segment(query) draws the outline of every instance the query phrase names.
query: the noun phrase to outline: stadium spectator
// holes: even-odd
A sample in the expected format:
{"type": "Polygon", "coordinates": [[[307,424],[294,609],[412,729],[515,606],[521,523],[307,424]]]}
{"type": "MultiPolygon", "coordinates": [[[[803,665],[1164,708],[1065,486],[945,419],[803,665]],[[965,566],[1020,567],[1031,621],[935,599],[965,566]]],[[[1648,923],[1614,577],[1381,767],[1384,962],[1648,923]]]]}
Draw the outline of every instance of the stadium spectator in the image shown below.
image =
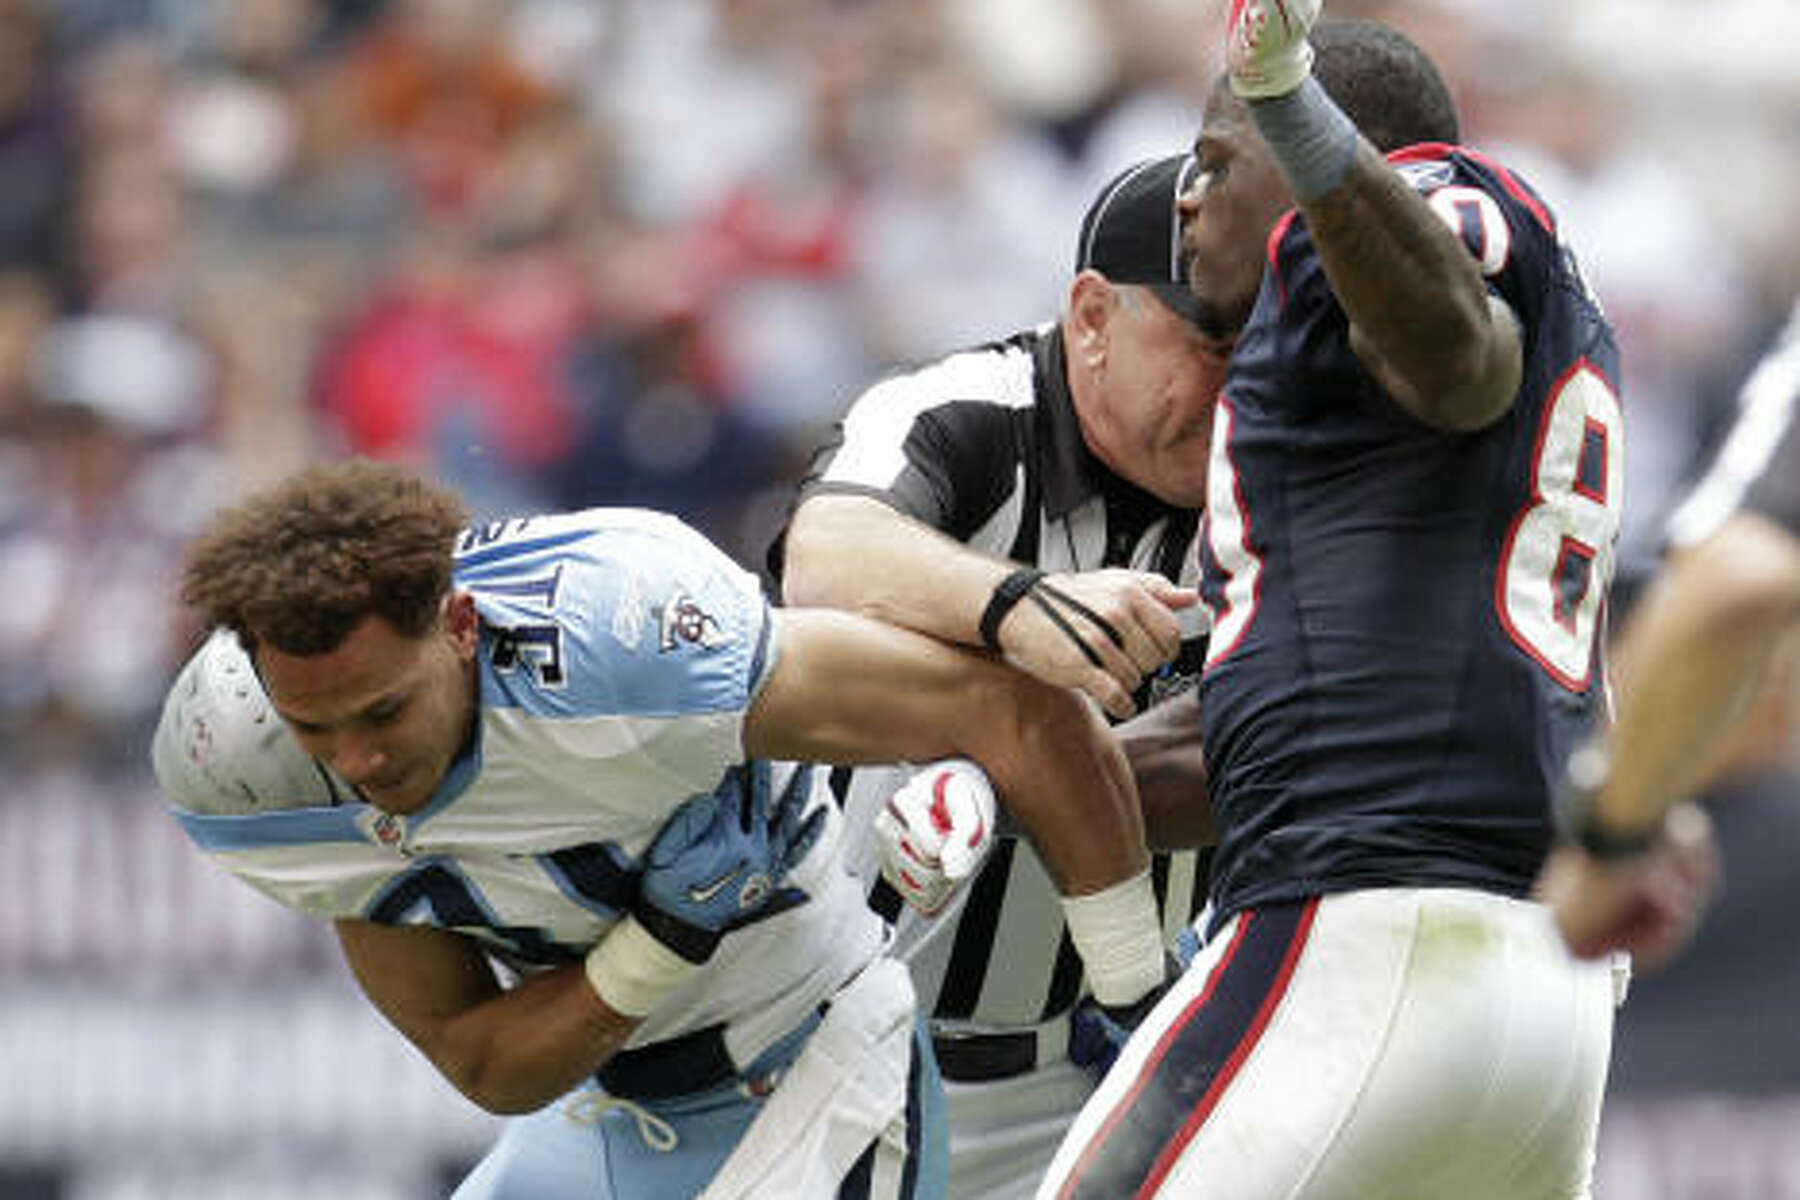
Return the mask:
{"type": "Polygon", "coordinates": [[[206,508],[193,494],[215,482],[198,443],[209,411],[211,361],[198,345],[161,323],[136,316],[66,318],[43,329],[31,346],[27,396],[12,432],[22,453],[9,465],[0,498],[0,572],[9,582],[11,599],[0,619],[0,715],[17,762],[87,763],[111,770],[138,754],[165,680],[182,655],[183,629],[174,605],[172,568],[206,508]]]}
{"type": "Polygon", "coordinates": [[[560,101],[518,61],[504,35],[506,8],[495,0],[394,0],[385,5],[353,50],[351,77],[361,117],[370,133],[399,155],[421,215],[429,222],[467,221],[506,162],[506,148],[519,133],[553,110],[560,101]]]}
{"type": "Polygon", "coordinates": [[[68,210],[75,184],[73,131],[56,59],[49,53],[52,37],[48,22],[33,0],[0,0],[0,179],[6,182],[0,194],[0,271],[24,268],[61,282],[68,265],[68,210]]]}

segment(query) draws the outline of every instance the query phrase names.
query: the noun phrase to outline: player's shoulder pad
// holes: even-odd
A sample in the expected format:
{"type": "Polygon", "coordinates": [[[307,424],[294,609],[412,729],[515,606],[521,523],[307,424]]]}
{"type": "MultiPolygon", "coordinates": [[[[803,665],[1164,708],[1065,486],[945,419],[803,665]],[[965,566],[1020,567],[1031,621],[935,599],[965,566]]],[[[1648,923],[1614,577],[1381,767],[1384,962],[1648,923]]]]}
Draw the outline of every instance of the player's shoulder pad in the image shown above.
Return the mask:
{"type": "Polygon", "coordinates": [[[182,669],[168,693],[151,748],[155,774],[168,802],[179,808],[206,815],[245,815],[276,810],[329,805],[342,798],[326,770],[299,748],[265,695],[249,658],[234,635],[222,629],[209,638],[182,669]]]}
{"type": "Polygon", "coordinates": [[[1473,147],[1436,145],[1406,147],[1387,156],[1391,165],[1416,190],[1428,197],[1446,188],[1457,189],[1456,195],[1467,195],[1471,190],[1485,192],[1491,200],[1509,209],[1521,225],[1534,226],[1547,236],[1556,237],[1558,230],[1557,220],[1546,202],[1528,182],[1507,165],[1473,147]]]}
{"type": "Polygon", "coordinates": [[[541,582],[562,569],[604,573],[624,565],[641,565],[646,556],[693,563],[730,562],[725,553],[687,522],[672,514],[635,507],[599,507],[576,511],[509,519],[466,529],[459,538],[454,557],[456,582],[461,586],[543,599],[541,582]],[[523,581],[540,581],[539,588],[527,587],[523,581]]]}

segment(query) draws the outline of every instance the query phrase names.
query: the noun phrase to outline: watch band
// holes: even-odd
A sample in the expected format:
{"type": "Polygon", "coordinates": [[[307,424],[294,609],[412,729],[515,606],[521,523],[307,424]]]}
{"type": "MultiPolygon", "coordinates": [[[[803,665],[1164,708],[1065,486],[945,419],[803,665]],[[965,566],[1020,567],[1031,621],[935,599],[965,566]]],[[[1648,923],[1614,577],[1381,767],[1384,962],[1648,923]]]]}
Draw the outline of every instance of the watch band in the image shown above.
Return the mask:
{"type": "Polygon", "coordinates": [[[1604,750],[1590,742],[1571,755],[1566,777],[1554,800],[1553,814],[1557,831],[1563,840],[1579,847],[1596,860],[1618,862],[1638,857],[1648,852],[1662,835],[1662,823],[1658,822],[1641,831],[1625,834],[1605,828],[1598,819],[1597,799],[1608,778],[1611,763],[1604,750]]]}

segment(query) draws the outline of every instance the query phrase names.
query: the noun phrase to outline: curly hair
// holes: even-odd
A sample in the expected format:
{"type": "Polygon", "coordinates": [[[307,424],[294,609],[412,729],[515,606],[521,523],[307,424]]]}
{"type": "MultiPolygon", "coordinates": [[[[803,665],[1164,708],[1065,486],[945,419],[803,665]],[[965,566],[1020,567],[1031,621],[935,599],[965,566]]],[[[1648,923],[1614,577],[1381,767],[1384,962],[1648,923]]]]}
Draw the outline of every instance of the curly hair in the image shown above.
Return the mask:
{"type": "Polygon", "coordinates": [[[232,629],[248,650],[265,641],[285,653],[308,656],[330,652],[368,615],[381,615],[405,636],[421,637],[433,627],[450,584],[453,544],[467,517],[459,498],[391,464],[359,460],[308,467],[277,485],[215,515],[190,552],[184,575],[182,600],[199,610],[209,625],[232,629]]]}

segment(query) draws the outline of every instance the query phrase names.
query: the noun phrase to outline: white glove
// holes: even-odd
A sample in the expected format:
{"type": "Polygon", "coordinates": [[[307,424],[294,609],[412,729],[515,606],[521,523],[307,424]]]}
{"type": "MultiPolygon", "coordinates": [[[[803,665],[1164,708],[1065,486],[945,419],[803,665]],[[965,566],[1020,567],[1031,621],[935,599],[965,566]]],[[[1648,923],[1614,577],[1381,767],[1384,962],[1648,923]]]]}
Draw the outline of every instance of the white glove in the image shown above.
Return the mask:
{"type": "Polygon", "coordinates": [[[882,875],[911,906],[927,916],[939,912],[962,881],[972,876],[990,850],[995,834],[996,802],[991,784],[979,765],[965,759],[948,759],[923,767],[895,792],[876,816],[873,827],[880,851],[882,875]]]}
{"type": "Polygon", "coordinates": [[[1319,16],[1323,0],[1234,0],[1227,40],[1226,60],[1232,91],[1245,99],[1264,99],[1286,95],[1299,86],[1309,74],[1314,54],[1306,38],[1319,16]]]}

